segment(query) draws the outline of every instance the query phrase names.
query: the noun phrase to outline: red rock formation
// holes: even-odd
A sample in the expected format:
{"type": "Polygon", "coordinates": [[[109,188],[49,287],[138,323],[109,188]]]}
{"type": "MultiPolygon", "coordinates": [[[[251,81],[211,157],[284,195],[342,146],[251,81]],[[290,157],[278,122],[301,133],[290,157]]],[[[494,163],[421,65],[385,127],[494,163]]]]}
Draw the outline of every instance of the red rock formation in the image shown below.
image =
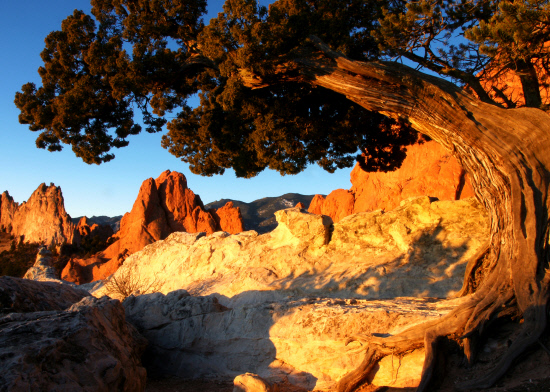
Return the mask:
{"type": "Polygon", "coordinates": [[[80,235],[82,240],[87,238],[91,239],[96,236],[100,238],[100,240],[105,241],[114,234],[113,229],[108,225],[100,225],[93,223],[90,227],[87,217],[83,216],[79,221],[76,227],[80,235]]]}
{"type": "Polygon", "coordinates": [[[232,234],[236,234],[244,231],[243,222],[242,216],[239,207],[234,207],[233,202],[229,201],[222,207],[218,209],[212,214],[221,230],[232,234]]]}
{"type": "Polygon", "coordinates": [[[295,207],[296,208],[305,209],[305,205],[301,202],[298,202],[295,207]]]}
{"type": "Polygon", "coordinates": [[[456,200],[474,196],[474,192],[467,174],[454,157],[438,144],[432,141],[408,147],[407,155],[401,167],[394,172],[365,173],[357,164],[351,173],[352,188],[348,191],[341,189],[336,190],[327,196],[326,201],[321,195],[316,195],[310,205],[308,211],[313,213],[328,215],[336,222],[353,213],[381,209],[390,210],[398,206],[401,201],[410,197],[426,195],[443,200],[456,200]]]}
{"type": "Polygon", "coordinates": [[[311,201],[308,210],[308,212],[320,215],[321,213],[322,215],[322,210],[325,199],[322,195],[318,194],[316,194],[311,201]]]}
{"type": "Polygon", "coordinates": [[[8,191],[2,193],[0,200],[0,229],[9,232],[11,231],[12,224],[13,218],[15,212],[18,207],[18,205],[9,194],[8,191]]]}
{"type": "MultiPolygon", "coordinates": [[[[482,86],[496,102],[502,103],[507,107],[511,107],[510,102],[517,107],[525,106],[525,100],[523,92],[523,87],[518,74],[512,71],[497,73],[492,69],[486,75],[480,74],[480,81],[482,86]]],[[[540,82],[540,89],[542,105],[550,105],[550,88],[548,85],[548,78],[549,76],[544,64],[546,60],[541,56],[538,60],[533,61],[534,67],[540,82]]],[[[546,42],[544,46],[548,57],[550,54],[550,42],[546,42]]]]}
{"type": "Polygon", "coordinates": [[[21,204],[16,210],[13,216],[11,234],[17,237],[24,236],[25,242],[38,242],[46,245],[67,243],[68,244],[80,243],[80,236],[71,220],[70,216],[66,213],[61,188],[51,184],[47,187],[43,182],[31,196],[26,203],[21,204]]]}
{"type": "MultiPolygon", "coordinates": [[[[143,182],[131,211],[123,216],[120,225],[120,229],[116,234],[117,241],[91,259],[86,260],[74,259],[63,269],[62,278],[79,284],[105,278],[115,272],[122,263],[125,257],[142,249],[146,246],[154,242],[165,238],[170,234],[178,231],[211,233],[222,230],[227,231],[233,234],[243,231],[243,222],[240,210],[229,203],[216,211],[206,211],[200,197],[187,188],[187,181],[183,174],[166,170],[156,180],[149,178],[143,182]]],[[[84,223],[81,230],[86,231],[84,223]]]]}
{"type": "Polygon", "coordinates": [[[98,280],[104,279],[114,273],[122,265],[124,258],[122,257],[110,260],[102,257],[93,257],[86,259],[71,258],[61,273],[61,279],[67,281],[77,284],[83,284],[98,280]]]}

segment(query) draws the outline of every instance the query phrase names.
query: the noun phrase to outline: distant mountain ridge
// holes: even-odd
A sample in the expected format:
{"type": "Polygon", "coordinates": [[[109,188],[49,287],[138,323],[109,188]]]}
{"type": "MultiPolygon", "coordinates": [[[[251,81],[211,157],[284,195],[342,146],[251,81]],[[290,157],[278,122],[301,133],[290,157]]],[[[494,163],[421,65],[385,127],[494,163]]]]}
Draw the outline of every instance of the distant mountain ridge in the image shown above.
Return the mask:
{"type": "Polygon", "coordinates": [[[293,207],[300,202],[307,208],[315,195],[304,195],[296,193],[289,193],[276,197],[267,197],[253,201],[248,203],[236,200],[228,199],[223,199],[206,204],[204,208],[211,209],[216,209],[222,207],[229,201],[233,202],[234,206],[240,208],[245,230],[254,230],[261,234],[267,233],[272,230],[277,226],[277,222],[275,218],[274,213],[279,210],[293,207]]]}
{"type": "MultiPolygon", "coordinates": [[[[104,225],[108,225],[112,228],[115,233],[119,230],[120,226],[120,220],[122,219],[122,215],[113,217],[105,216],[97,216],[87,217],[88,221],[93,224],[104,225]]],[[[81,217],[71,218],[71,219],[74,224],[78,224],[82,216],[81,217]]]]}
{"type": "MultiPolygon", "coordinates": [[[[248,203],[231,199],[222,199],[205,205],[205,209],[218,209],[224,206],[228,202],[233,202],[234,206],[240,208],[244,223],[245,230],[255,230],[261,234],[266,233],[274,229],[277,225],[275,218],[274,213],[279,210],[293,207],[300,202],[307,208],[311,202],[315,195],[304,195],[296,193],[288,193],[277,197],[267,197],[253,201],[248,203]]],[[[120,222],[122,215],[113,217],[103,216],[94,216],[87,218],[91,223],[95,223],[101,225],[110,225],[116,233],[120,227],[120,222]]],[[[71,218],[77,225],[81,217],[71,218]]]]}

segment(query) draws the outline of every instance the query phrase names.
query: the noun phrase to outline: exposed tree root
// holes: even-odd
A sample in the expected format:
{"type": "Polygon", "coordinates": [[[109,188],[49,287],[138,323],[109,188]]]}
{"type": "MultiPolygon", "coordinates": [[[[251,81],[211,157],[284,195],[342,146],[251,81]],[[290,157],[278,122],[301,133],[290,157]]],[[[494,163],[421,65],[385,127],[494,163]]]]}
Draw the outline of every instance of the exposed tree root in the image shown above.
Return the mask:
{"type": "MultiPolygon", "coordinates": [[[[351,392],[364,383],[377,362],[387,355],[403,355],[419,347],[425,347],[425,360],[420,383],[416,392],[429,391],[437,360],[439,348],[437,342],[444,337],[463,341],[465,360],[468,367],[473,365],[484,329],[498,319],[518,314],[514,291],[507,283],[507,276],[500,273],[500,268],[496,268],[480,289],[463,303],[444,317],[414,326],[396,335],[390,336],[373,335],[352,337],[348,341],[359,341],[366,346],[366,355],[360,367],[347,375],[339,383],[338,392],[351,392]]],[[[463,390],[490,387],[505,374],[516,358],[532,345],[538,342],[546,327],[547,317],[547,290],[541,290],[538,303],[523,311],[523,323],[519,334],[493,369],[480,378],[459,384],[457,388],[463,390]]]]}

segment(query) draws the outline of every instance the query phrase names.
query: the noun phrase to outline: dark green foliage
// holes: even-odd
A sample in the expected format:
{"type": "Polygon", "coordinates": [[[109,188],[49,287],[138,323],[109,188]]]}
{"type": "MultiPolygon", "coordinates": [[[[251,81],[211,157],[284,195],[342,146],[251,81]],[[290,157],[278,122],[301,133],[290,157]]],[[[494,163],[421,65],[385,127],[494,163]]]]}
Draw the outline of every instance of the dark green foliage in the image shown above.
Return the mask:
{"type": "Polygon", "coordinates": [[[128,146],[128,136],[142,131],[134,118],[134,110],[139,111],[148,132],[159,132],[167,122],[168,133],[163,136],[162,145],[189,165],[194,173],[205,175],[219,174],[232,167],[239,177],[251,177],[268,168],[287,174],[296,174],[315,162],[328,171],[351,166],[359,150],[372,160],[364,166],[370,170],[392,170],[401,163],[407,143],[417,138],[404,123],[398,123],[404,131],[394,132],[395,125],[326,89],[312,87],[301,73],[296,60],[304,57],[316,61],[307,37],[315,35],[332,48],[355,60],[401,57],[471,88],[484,101],[493,102],[484,90],[479,78],[508,71],[519,73],[523,84],[527,106],[540,106],[540,82],[531,62],[543,58],[548,67],[549,11],[548,2],[540,0],[448,0],[424,0],[413,2],[405,0],[277,0],[267,8],[251,0],[226,0],[223,12],[205,26],[201,18],[205,12],[206,0],[93,0],[92,17],[76,11],[63,22],[61,30],[48,35],[42,57],[45,65],[39,69],[43,86],[25,85],[16,95],[15,103],[21,111],[20,121],[39,133],[36,146],[57,152],[66,143],[86,162],[99,164],[113,158],[112,148],[128,146]],[[190,108],[187,99],[199,95],[200,107],[190,108]],[[164,119],[171,112],[171,122],[164,119]]]}
{"type": "Polygon", "coordinates": [[[527,106],[539,107],[541,103],[540,90],[547,87],[547,79],[550,74],[548,63],[550,56],[549,47],[544,46],[550,39],[550,4],[545,0],[453,0],[447,1],[435,0],[410,1],[389,1],[384,9],[384,16],[380,22],[380,28],[373,31],[381,49],[391,56],[407,58],[423,67],[469,87],[484,101],[493,102],[491,96],[483,89],[480,79],[490,81],[505,72],[516,73],[521,79],[527,106]],[[540,59],[544,60],[543,68],[537,74],[533,62],[540,59]]]}
{"type": "Polygon", "coordinates": [[[9,251],[4,251],[0,253],[0,276],[10,276],[22,278],[28,269],[34,264],[38,250],[40,245],[35,243],[25,243],[21,242],[16,245],[15,241],[12,241],[11,247],[9,251]]]}

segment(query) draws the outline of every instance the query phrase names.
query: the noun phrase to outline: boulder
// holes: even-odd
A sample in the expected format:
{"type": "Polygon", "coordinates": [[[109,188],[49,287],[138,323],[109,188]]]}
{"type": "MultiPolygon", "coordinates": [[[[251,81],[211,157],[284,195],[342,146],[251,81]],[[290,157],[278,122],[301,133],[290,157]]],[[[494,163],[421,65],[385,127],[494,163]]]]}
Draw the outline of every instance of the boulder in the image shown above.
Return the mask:
{"type": "Polygon", "coordinates": [[[236,377],[234,380],[234,387],[233,392],[278,392],[279,388],[273,386],[268,382],[262,378],[258,375],[253,373],[246,373],[236,377]]]}
{"type": "Polygon", "coordinates": [[[53,262],[50,251],[45,247],[43,246],[39,248],[37,253],[36,260],[33,266],[29,268],[23,277],[24,279],[35,280],[45,280],[58,279],[57,273],[54,267],[53,262]]]}
{"type": "MultiPolygon", "coordinates": [[[[362,356],[358,342],[345,348],[345,339],[358,333],[395,333],[409,326],[444,315],[464,299],[454,299],[460,290],[467,263],[487,247],[489,230],[487,213],[474,198],[457,201],[434,201],[426,196],[404,200],[396,210],[354,214],[333,224],[330,217],[306,213],[297,207],[277,212],[278,227],[264,236],[251,231],[231,235],[222,231],[208,236],[178,232],[131,255],[113,276],[117,277],[129,272],[149,283],[156,280],[159,293],[131,296],[124,301],[127,317],[150,342],[147,366],[150,371],[182,377],[233,377],[248,372],[256,373],[271,385],[318,390],[331,390],[340,378],[360,363],[362,356]]],[[[395,386],[410,387],[417,383],[423,364],[423,351],[417,351],[402,359],[415,378],[386,359],[372,376],[380,386],[390,377],[395,386]]],[[[94,296],[107,294],[106,287],[95,287],[94,296]]]]}
{"type": "Polygon", "coordinates": [[[40,282],[12,277],[2,276],[0,279],[0,315],[4,315],[10,313],[23,313],[49,311],[58,311],[65,310],[85,297],[91,295],[86,291],[63,284],[59,281],[55,282],[40,282]]]}
{"type": "Polygon", "coordinates": [[[11,232],[13,217],[18,206],[18,205],[9,194],[8,191],[4,191],[1,196],[0,201],[0,230],[4,230],[8,232],[11,232]]]}
{"type": "Polygon", "coordinates": [[[219,228],[223,231],[227,232],[231,234],[236,234],[244,231],[242,214],[239,207],[234,207],[233,202],[229,201],[223,207],[219,208],[214,212],[212,214],[217,223],[219,228]]]}
{"type": "MultiPolygon", "coordinates": [[[[124,310],[119,301],[103,298],[86,297],[64,310],[54,310],[23,313],[10,313],[0,318],[0,390],[7,391],[31,390],[36,391],[145,391],[146,372],[139,362],[146,343],[133,327],[125,321],[124,310]]],[[[47,285],[47,283],[33,282],[34,284],[47,285]]]]}
{"type": "Polygon", "coordinates": [[[80,236],[69,216],[65,211],[63,195],[60,187],[51,184],[47,187],[43,182],[35,191],[28,200],[28,201],[18,206],[13,215],[11,234],[17,237],[24,237],[24,241],[29,242],[37,242],[49,246],[53,244],[59,245],[64,244],[76,244],[80,243],[80,236]]]}
{"type": "Polygon", "coordinates": [[[385,172],[367,173],[357,164],[351,172],[351,180],[352,186],[350,190],[338,189],[332,192],[325,198],[319,195],[313,199],[308,209],[312,213],[328,215],[336,222],[353,213],[381,210],[391,210],[399,206],[401,201],[411,197],[422,196],[434,197],[440,200],[459,200],[475,196],[474,192],[468,175],[453,156],[441,146],[433,141],[429,141],[407,147],[407,156],[399,169],[391,172],[385,172]]]}
{"type": "Polygon", "coordinates": [[[309,207],[308,211],[316,214],[320,214],[330,216],[335,223],[354,212],[354,207],[355,201],[354,194],[350,191],[342,189],[333,190],[326,198],[320,195],[316,195],[309,207]]]}

